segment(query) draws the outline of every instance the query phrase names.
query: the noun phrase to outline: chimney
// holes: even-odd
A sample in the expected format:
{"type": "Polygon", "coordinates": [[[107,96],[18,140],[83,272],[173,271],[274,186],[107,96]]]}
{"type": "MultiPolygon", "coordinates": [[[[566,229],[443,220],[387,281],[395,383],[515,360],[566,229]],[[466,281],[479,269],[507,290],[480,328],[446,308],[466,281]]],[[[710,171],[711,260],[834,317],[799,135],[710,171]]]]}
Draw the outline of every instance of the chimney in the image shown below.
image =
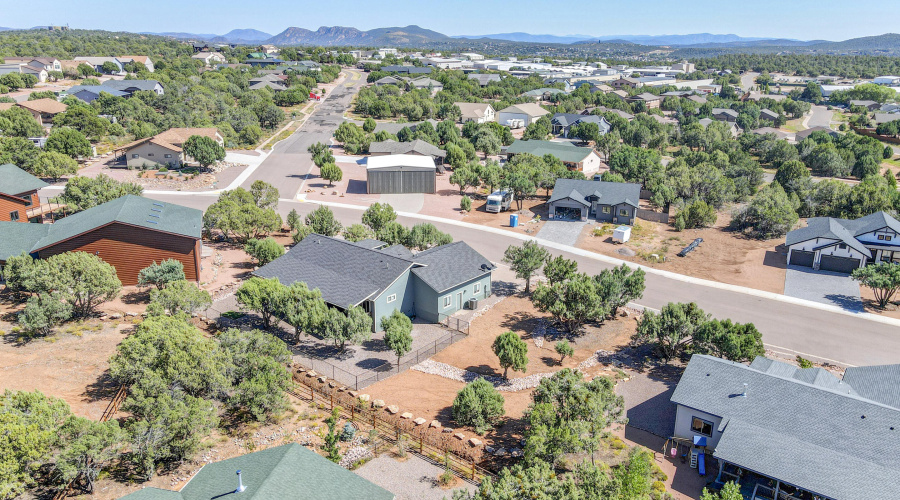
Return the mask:
{"type": "Polygon", "coordinates": [[[743,383],[743,393],[740,395],[745,398],[747,397],[747,393],[748,385],[747,383],[743,383]]]}
{"type": "Polygon", "coordinates": [[[241,470],[237,470],[236,472],[238,480],[238,486],[236,490],[235,489],[235,493],[239,493],[244,491],[246,489],[242,482],[241,470]]]}

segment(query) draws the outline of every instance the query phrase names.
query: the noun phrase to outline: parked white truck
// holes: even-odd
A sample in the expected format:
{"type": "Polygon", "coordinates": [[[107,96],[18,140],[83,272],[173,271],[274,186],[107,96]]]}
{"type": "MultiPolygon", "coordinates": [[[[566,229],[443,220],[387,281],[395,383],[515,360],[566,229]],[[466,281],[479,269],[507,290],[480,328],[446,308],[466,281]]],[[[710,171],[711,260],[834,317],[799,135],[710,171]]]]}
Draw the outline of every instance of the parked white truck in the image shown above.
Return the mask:
{"type": "Polygon", "coordinates": [[[511,204],[514,200],[513,192],[506,190],[492,192],[487,198],[486,209],[487,212],[496,213],[503,211],[509,210],[511,204]]]}

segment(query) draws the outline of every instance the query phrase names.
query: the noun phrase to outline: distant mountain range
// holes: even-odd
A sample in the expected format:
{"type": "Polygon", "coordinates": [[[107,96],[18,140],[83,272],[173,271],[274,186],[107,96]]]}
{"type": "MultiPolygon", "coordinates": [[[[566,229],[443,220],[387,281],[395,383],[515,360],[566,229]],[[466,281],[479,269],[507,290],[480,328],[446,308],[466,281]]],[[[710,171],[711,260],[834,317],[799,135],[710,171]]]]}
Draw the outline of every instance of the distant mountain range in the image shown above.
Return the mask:
{"type": "Polygon", "coordinates": [[[235,29],[223,35],[190,33],[182,32],[142,32],[142,34],[149,34],[177,38],[177,39],[205,41],[219,43],[249,44],[262,42],[272,37],[272,35],[255,29],[235,29]]]}
{"type": "Polygon", "coordinates": [[[515,32],[511,33],[507,33],[480,35],[456,35],[451,38],[480,40],[481,39],[504,40],[508,41],[532,43],[551,43],[568,44],[586,41],[587,40],[597,40],[597,38],[589,35],[568,35],[562,36],[546,34],[532,34],[521,32],[515,32]]]}
{"type": "Polygon", "coordinates": [[[281,33],[268,39],[266,43],[276,45],[309,45],[332,46],[348,45],[367,46],[383,45],[392,46],[422,46],[434,42],[451,40],[448,36],[435,31],[422,28],[414,25],[403,27],[397,27],[381,28],[365,31],[350,27],[321,27],[315,31],[303,28],[293,27],[288,28],[281,33]]]}

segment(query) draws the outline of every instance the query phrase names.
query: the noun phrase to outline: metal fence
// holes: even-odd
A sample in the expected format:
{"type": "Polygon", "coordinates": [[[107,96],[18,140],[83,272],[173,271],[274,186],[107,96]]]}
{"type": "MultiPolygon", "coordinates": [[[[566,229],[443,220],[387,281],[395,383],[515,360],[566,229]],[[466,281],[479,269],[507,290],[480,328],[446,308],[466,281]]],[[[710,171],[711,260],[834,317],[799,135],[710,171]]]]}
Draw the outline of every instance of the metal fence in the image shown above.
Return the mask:
{"type": "Polygon", "coordinates": [[[351,372],[331,362],[326,358],[322,358],[299,355],[294,355],[295,362],[355,390],[360,390],[372,384],[409,369],[427,358],[436,354],[448,346],[466,337],[465,331],[451,330],[429,344],[418,349],[397,360],[384,360],[381,364],[361,372],[351,372]]]}
{"type": "Polygon", "coordinates": [[[470,324],[468,321],[458,318],[448,316],[440,323],[444,326],[451,330],[454,330],[469,335],[469,330],[470,324]]]}

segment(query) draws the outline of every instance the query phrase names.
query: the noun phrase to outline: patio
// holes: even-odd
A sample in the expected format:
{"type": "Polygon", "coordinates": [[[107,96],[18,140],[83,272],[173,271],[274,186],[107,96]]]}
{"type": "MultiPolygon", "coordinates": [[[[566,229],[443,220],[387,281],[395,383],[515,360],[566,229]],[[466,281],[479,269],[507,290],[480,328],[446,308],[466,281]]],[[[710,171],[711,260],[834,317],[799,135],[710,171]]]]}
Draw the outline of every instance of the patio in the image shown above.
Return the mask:
{"type": "Polygon", "coordinates": [[[737,482],[740,486],[741,493],[746,500],[828,500],[828,498],[805,490],[787,483],[747,470],[728,462],[722,462],[722,466],[715,484],[720,487],[727,482],[737,482]]]}

